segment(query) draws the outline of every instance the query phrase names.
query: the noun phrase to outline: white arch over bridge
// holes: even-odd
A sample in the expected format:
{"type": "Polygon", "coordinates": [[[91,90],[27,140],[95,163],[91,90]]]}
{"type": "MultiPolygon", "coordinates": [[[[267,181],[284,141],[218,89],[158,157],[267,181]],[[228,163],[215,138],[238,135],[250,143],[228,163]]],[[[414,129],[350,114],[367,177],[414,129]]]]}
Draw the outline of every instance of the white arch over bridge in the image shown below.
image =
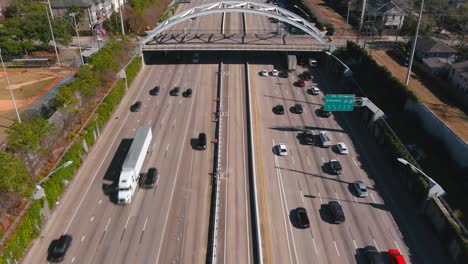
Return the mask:
{"type": "Polygon", "coordinates": [[[161,33],[174,25],[193,18],[208,15],[226,12],[235,13],[248,13],[265,16],[278,19],[278,20],[296,27],[302,30],[309,35],[316,39],[322,44],[329,49],[331,48],[331,44],[324,39],[325,33],[316,28],[314,24],[310,23],[301,17],[287,10],[274,5],[267,4],[249,1],[221,1],[203,4],[199,5],[183,11],[171,17],[164,22],[159,24],[155,29],[146,32],[148,36],[141,43],[145,45],[161,33]]]}

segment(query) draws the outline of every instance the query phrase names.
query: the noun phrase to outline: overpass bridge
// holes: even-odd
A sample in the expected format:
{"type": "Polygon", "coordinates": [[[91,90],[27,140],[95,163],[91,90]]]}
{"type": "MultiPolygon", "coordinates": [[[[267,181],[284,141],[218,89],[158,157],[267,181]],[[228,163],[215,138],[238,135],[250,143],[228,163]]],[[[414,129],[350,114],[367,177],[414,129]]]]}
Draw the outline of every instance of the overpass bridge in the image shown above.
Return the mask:
{"type": "Polygon", "coordinates": [[[203,32],[183,32],[171,31],[159,34],[154,37],[143,46],[143,51],[164,51],[187,50],[222,50],[227,51],[231,50],[246,51],[264,51],[268,50],[275,51],[322,51],[329,48],[319,41],[307,35],[290,35],[267,32],[250,33],[246,34],[242,33],[233,33],[227,34],[203,32]]]}
{"type": "Polygon", "coordinates": [[[201,51],[205,50],[226,51],[300,51],[327,51],[335,49],[332,45],[324,39],[326,33],[316,28],[314,24],[295,14],[278,6],[249,1],[240,1],[230,0],[228,1],[220,1],[198,5],[186,10],[179,12],[164,22],[159,24],[152,30],[146,32],[148,36],[141,42],[141,48],[143,53],[149,53],[157,51],[197,50],[201,51]],[[268,17],[284,23],[296,28],[305,33],[305,35],[291,35],[283,30],[275,32],[246,32],[245,27],[245,20],[243,33],[230,33],[226,34],[222,29],[220,32],[193,32],[184,30],[183,32],[168,31],[172,27],[185,21],[195,19],[198,17],[215,14],[224,14],[227,13],[235,13],[250,14],[268,17]]]}

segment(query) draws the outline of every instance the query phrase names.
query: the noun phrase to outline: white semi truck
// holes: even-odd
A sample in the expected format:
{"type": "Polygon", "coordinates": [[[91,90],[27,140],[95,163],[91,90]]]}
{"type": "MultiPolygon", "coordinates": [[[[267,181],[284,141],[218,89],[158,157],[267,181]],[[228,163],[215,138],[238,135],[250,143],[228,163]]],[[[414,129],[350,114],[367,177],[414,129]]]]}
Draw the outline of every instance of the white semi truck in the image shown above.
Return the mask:
{"type": "Polygon", "coordinates": [[[143,126],[138,129],[135,136],[129,151],[122,166],[121,173],[119,178],[118,193],[118,204],[127,204],[131,203],[132,198],[135,191],[138,185],[140,174],[141,169],[150,145],[152,138],[152,134],[151,127],[147,126],[143,126]]]}

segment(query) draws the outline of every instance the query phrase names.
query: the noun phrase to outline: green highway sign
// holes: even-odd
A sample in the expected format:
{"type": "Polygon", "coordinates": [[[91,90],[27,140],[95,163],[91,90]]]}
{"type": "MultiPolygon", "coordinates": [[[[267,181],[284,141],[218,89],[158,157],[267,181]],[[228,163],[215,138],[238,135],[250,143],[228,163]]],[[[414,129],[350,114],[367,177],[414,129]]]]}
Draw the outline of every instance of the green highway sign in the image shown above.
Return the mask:
{"type": "Polygon", "coordinates": [[[347,94],[326,94],[325,98],[324,109],[326,111],[353,111],[355,95],[347,94]]]}

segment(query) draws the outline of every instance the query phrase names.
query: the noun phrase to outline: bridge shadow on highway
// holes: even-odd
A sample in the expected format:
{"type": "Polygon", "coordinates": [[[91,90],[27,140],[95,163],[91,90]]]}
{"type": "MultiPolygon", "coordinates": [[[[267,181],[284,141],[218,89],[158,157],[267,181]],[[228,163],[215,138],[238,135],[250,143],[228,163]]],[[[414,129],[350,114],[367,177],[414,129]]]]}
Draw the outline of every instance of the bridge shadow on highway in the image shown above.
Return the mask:
{"type": "Polygon", "coordinates": [[[343,129],[339,129],[327,128],[312,126],[276,126],[274,127],[269,127],[269,129],[281,131],[290,132],[302,132],[305,130],[310,129],[308,130],[326,131],[330,131],[337,132],[346,133],[343,129]]]}
{"type": "Polygon", "coordinates": [[[105,195],[109,196],[110,201],[117,204],[117,194],[119,178],[122,166],[125,159],[127,155],[131,145],[133,141],[133,138],[125,138],[121,140],[121,141],[117,149],[107,170],[104,175],[102,189],[105,195]]]}

